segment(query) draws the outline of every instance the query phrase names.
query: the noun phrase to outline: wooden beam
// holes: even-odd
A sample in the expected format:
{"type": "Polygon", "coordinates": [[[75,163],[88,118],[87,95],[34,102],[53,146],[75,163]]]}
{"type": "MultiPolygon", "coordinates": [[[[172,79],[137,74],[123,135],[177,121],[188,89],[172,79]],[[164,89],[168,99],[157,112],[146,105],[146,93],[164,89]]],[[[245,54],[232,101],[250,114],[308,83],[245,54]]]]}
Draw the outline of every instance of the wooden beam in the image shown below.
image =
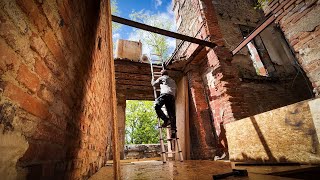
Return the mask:
{"type": "Polygon", "coordinates": [[[122,24],[134,27],[140,29],[155,33],[170,37],[186,41],[201,45],[213,48],[217,46],[216,44],[208,41],[206,41],[188,36],[170,31],[169,31],[155,27],[144,24],[127,19],[120,17],[112,15],[112,21],[122,24]]]}
{"type": "Polygon", "coordinates": [[[141,85],[143,86],[139,85],[141,86],[137,85],[123,84],[117,84],[117,89],[122,90],[126,89],[127,90],[138,90],[143,91],[148,90],[146,91],[151,90],[151,91],[153,90],[152,86],[148,87],[150,86],[145,86],[141,85]]]}
{"type": "Polygon", "coordinates": [[[101,1],[100,4],[100,15],[103,18],[101,19],[106,18],[106,25],[101,24],[103,25],[101,26],[107,27],[108,31],[106,32],[107,38],[107,44],[109,49],[106,53],[109,57],[110,58],[105,61],[110,61],[109,66],[110,64],[111,78],[111,89],[112,89],[110,98],[111,98],[112,105],[111,109],[112,113],[112,120],[113,118],[112,129],[113,133],[112,134],[112,140],[113,162],[113,170],[114,180],[120,180],[120,160],[119,139],[118,128],[117,107],[116,87],[115,76],[115,67],[113,58],[112,36],[112,31],[111,12],[111,8],[109,5],[111,4],[110,0],[106,0],[108,1],[101,1]]]}
{"type": "Polygon", "coordinates": [[[129,100],[152,100],[152,101],[154,100],[153,91],[153,90],[146,91],[136,90],[127,90],[125,94],[126,94],[126,99],[129,100]]]}
{"type": "Polygon", "coordinates": [[[268,26],[276,19],[275,15],[272,15],[264,21],[261,25],[255,28],[253,32],[251,32],[249,36],[247,38],[243,39],[241,43],[232,51],[233,56],[234,55],[238,52],[245,46],[254,38],[268,26]]]}
{"type": "MultiPolygon", "coordinates": [[[[116,84],[119,85],[130,85],[141,86],[146,86],[147,89],[149,87],[152,88],[151,81],[151,80],[146,81],[135,79],[137,80],[129,79],[116,79],[116,84]]],[[[146,87],[142,87],[144,88],[146,87]]]]}
{"type": "Polygon", "coordinates": [[[115,78],[116,76],[116,80],[132,80],[137,79],[141,81],[148,81],[150,84],[151,79],[151,75],[149,74],[135,74],[123,72],[117,72],[116,70],[115,78]]]}
{"type": "MultiPolygon", "coordinates": [[[[136,76],[143,75],[148,75],[150,78],[151,81],[151,74],[150,65],[147,63],[134,62],[130,61],[120,60],[115,60],[115,68],[116,74],[123,73],[131,74],[136,76]]],[[[168,69],[169,76],[174,77],[176,77],[181,75],[181,71],[169,70],[168,69]]],[[[161,68],[154,68],[155,72],[160,72],[161,70],[161,68]]]]}

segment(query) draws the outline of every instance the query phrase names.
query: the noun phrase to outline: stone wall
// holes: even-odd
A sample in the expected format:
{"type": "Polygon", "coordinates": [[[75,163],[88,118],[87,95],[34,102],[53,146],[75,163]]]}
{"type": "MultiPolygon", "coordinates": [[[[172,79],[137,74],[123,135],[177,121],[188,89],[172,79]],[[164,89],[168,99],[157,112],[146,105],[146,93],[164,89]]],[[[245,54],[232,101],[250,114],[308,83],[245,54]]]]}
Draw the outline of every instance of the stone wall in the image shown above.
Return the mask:
{"type": "MultiPolygon", "coordinates": [[[[125,145],[124,151],[125,159],[137,159],[154,158],[161,158],[161,145],[159,144],[127,144],[129,145],[125,145]]],[[[165,149],[167,149],[167,144],[165,144],[165,149]]]]}
{"type": "Polygon", "coordinates": [[[299,62],[309,78],[313,86],[318,93],[320,90],[320,47],[320,13],[319,15],[320,7],[320,0],[314,0],[273,0],[264,7],[265,15],[274,14],[277,16],[276,21],[280,26],[286,37],[286,38],[292,47],[299,62]]]}
{"type": "Polygon", "coordinates": [[[112,90],[111,77],[112,65],[111,60],[110,25],[108,0],[81,1],[53,0],[42,1],[28,0],[9,0],[0,2],[0,79],[0,127],[1,131],[0,138],[0,164],[1,177],[7,179],[25,178],[34,179],[86,179],[104,165],[111,142],[111,128],[113,113],[111,88],[112,90]]]}

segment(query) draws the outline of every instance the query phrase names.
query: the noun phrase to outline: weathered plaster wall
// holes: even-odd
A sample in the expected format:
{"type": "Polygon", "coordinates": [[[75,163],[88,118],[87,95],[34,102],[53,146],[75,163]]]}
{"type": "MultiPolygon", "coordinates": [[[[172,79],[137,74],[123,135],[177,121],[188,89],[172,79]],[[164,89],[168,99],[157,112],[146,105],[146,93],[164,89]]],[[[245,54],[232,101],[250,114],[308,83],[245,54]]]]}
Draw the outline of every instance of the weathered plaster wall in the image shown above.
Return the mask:
{"type": "Polygon", "coordinates": [[[316,91],[319,92],[320,90],[320,48],[319,44],[320,40],[320,16],[319,12],[320,10],[320,0],[310,0],[282,1],[272,0],[268,5],[264,7],[265,15],[272,13],[278,15],[276,21],[280,26],[291,46],[292,46],[300,64],[306,73],[316,91]]]}
{"type": "Polygon", "coordinates": [[[307,164],[311,163],[320,164],[320,151],[319,141],[317,133],[318,127],[316,126],[319,121],[319,113],[317,113],[319,108],[313,105],[319,104],[320,99],[316,99],[309,101],[304,101],[260,114],[243,119],[226,125],[227,134],[230,156],[230,160],[260,163],[271,162],[275,163],[280,162],[286,162],[307,164]]]}
{"type": "Polygon", "coordinates": [[[80,1],[71,1],[55,0],[39,1],[10,0],[0,2],[0,77],[0,109],[1,113],[0,120],[1,132],[0,136],[1,168],[1,178],[15,179],[14,171],[19,170],[18,177],[33,179],[85,179],[102,167],[107,159],[107,149],[110,145],[112,115],[111,76],[111,52],[112,46],[109,42],[111,25],[109,19],[109,0],[80,1]],[[10,161],[2,159],[9,157],[10,161]],[[6,143],[9,139],[11,143],[6,143]]]}

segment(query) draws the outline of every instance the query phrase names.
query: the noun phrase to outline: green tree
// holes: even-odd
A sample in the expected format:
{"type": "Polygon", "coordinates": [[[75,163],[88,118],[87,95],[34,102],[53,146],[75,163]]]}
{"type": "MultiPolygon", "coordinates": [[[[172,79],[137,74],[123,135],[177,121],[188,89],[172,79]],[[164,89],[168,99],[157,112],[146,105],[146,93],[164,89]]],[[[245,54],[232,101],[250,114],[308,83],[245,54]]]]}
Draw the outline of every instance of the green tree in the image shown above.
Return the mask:
{"type": "Polygon", "coordinates": [[[126,110],[126,144],[143,144],[158,143],[159,141],[159,132],[157,128],[157,124],[158,122],[156,114],[153,107],[153,102],[151,101],[135,101],[129,100],[127,101],[126,110]]]}
{"type": "MultiPolygon", "coordinates": [[[[168,37],[150,32],[139,29],[135,30],[135,32],[140,39],[142,43],[148,45],[152,53],[157,54],[160,58],[162,60],[166,60],[169,56],[169,46],[168,37]]],[[[137,12],[134,11],[130,14],[130,18],[135,21],[136,21],[152,26],[171,31],[173,31],[174,28],[173,23],[174,25],[173,18],[163,13],[160,13],[152,14],[143,10],[142,10],[137,12]]]]}

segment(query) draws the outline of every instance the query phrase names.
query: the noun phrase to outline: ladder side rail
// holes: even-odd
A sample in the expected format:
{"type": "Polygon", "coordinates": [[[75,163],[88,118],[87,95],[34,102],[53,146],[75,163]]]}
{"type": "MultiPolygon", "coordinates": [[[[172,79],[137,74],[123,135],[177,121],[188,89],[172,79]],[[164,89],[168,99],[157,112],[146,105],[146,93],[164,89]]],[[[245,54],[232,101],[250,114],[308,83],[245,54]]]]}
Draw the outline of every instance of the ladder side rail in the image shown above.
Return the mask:
{"type": "Polygon", "coordinates": [[[177,149],[178,151],[180,161],[183,162],[184,158],[183,160],[183,156],[179,141],[178,142],[179,138],[177,137],[176,138],[177,149]]]}
{"type": "MultiPolygon", "coordinates": [[[[158,122],[159,132],[160,137],[161,153],[163,161],[163,163],[166,163],[166,153],[164,145],[164,141],[162,131],[160,120],[159,116],[158,118],[158,122]]],[[[152,61],[150,58],[150,66],[151,70],[152,80],[154,80],[154,74],[152,61]]],[[[156,88],[157,87],[153,86],[154,96],[155,99],[157,99],[157,95],[156,88]]],[[[150,57],[151,59],[151,56],[150,57]]]]}

